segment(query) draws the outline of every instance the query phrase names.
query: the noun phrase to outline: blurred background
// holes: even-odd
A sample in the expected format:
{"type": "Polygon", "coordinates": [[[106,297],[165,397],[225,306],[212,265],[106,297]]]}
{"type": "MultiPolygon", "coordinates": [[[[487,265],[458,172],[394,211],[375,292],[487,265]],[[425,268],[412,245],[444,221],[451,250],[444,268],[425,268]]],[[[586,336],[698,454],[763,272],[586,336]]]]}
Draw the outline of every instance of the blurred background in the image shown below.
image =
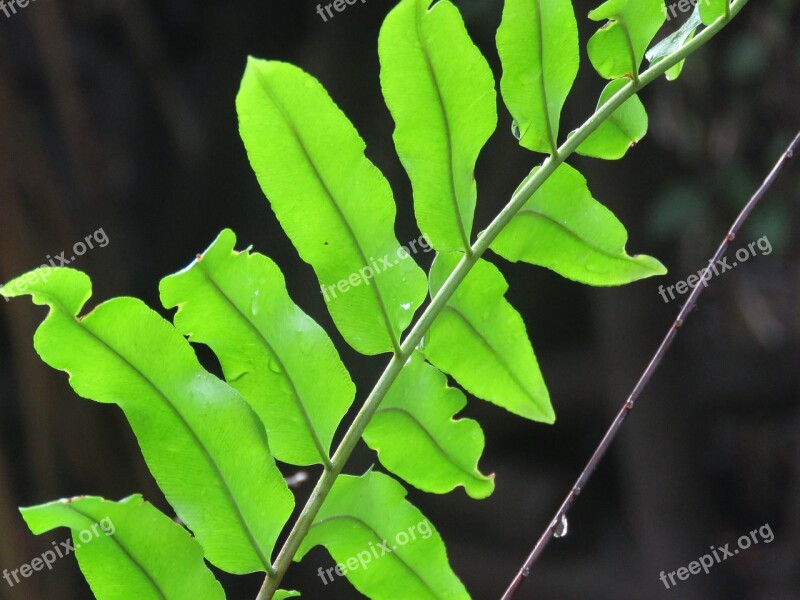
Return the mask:
{"type": "MultiPolygon", "coordinates": [[[[343,343],[332,325],[311,268],[300,261],[257,186],[237,132],[234,100],[247,54],[293,62],[319,77],[367,141],[368,154],[392,182],[399,208],[397,234],[401,243],[416,238],[409,184],[391,144],[392,120],[381,99],[376,43],[380,25],[393,2],[365,0],[323,23],[312,0],[155,1],[141,0],[36,0],[10,17],[0,15],[0,281],[8,281],[102,229],[110,242],[77,258],[72,265],[92,275],[96,301],[132,294],[159,308],[157,288],[160,278],[185,266],[226,226],[283,266],[294,299],[330,331],[364,398],[387,359],[359,357],[343,343]]],[[[581,469],[680,308],[678,300],[664,303],[657,286],[676,284],[705,265],[738,211],[800,127],[800,4],[794,0],[752,0],[731,26],[690,59],[678,82],[659,81],[641,94],[650,116],[650,134],[621,162],[571,159],[587,177],[594,196],[614,211],[630,231],[629,251],[654,255],[668,265],[670,275],[617,289],[594,289],[569,282],[544,269],[510,264],[492,256],[512,285],[508,298],[523,314],[559,418],[554,427],[528,422],[473,398],[464,414],[481,421],[488,440],[481,470],[497,474],[497,490],[487,501],[472,501],[460,490],[444,497],[410,491],[410,498],[434,522],[447,544],[452,565],[476,599],[499,598],[581,469]]],[[[800,596],[800,166],[794,161],[753,216],[731,251],[767,236],[770,248],[714,280],[571,515],[568,536],[553,541],[517,598],[618,600],[647,598],[789,600],[800,596]],[[660,571],[673,571],[767,523],[775,541],[759,544],[668,591],[659,580],[660,571]]],[[[62,374],[45,367],[32,348],[32,335],[46,312],[24,299],[0,304],[0,569],[16,569],[67,536],[66,529],[37,538],[28,531],[15,507],[86,493],[117,499],[138,491],[169,513],[119,409],[79,399],[62,374]]],[[[500,125],[478,163],[479,206],[475,230],[483,229],[540,157],[517,147],[507,111],[500,105],[500,125]]],[[[12,587],[0,580],[2,600],[83,599],[92,597],[72,557],[12,587]]],[[[575,1],[582,38],[581,73],[564,112],[561,137],[591,114],[603,85],[585,56],[585,44],[596,26],[584,17],[597,2],[575,1]]],[[[335,563],[319,548],[291,570],[284,586],[312,598],[348,599],[361,597],[343,578],[325,587],[315,573],[335,563]]],[[[500,77],[493,39],[503,8],[500,0],[457,0],[472,35],[500,77]]],[[[221,576],[231,598],[254,598],[262,578],[221,576]]],[[[350,463],[348,471],[360,475],[377,459],[363,446],[350,463]]],[[[309,482],[297,490],[300,505],[313,486],[309,482]]]]}

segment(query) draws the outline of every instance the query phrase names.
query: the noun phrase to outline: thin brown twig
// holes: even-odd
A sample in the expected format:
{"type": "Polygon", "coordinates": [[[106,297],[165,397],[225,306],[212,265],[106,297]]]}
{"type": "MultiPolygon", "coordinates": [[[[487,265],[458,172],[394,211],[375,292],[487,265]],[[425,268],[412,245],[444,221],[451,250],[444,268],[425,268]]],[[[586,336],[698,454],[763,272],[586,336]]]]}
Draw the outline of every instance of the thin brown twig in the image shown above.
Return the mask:
{"type": "Polygon", "coordinates": [[[613,442],[628,414],[634,407],[640,395],[651,379],[688,315],[694,309],[701,294],[708,284],[713,266],[723,257],[742,226],[776,180],[786,164],[800,147],[800,133],[798,133],[754,195],[750,199],[741,211],[703,273],[700,281],[696,285],[655,353],[630,394],[627,398],[598,446],[543,534],[503,595],[501,600],[511,600],[514,594],[528,576],[533,565],[566,518],[569,511],[576,498],[587,484],[591,476],[613,442]]]}

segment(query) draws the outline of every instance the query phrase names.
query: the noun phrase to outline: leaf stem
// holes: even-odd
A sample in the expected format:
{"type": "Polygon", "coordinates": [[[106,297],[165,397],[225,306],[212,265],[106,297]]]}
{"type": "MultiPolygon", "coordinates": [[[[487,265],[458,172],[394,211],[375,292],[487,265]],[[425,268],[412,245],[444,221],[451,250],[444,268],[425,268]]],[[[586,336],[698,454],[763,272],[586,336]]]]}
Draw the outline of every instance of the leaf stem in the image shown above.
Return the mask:
{"type": "Polygon", "coordinates": [[[695,307],[710,278],[713,265],[723,257],[742,226],[773,184],[786,164],[800,147],[800,133],[798,133],[759,188],[742,209],[701,276],[706,285],[696,285],[630,394],[626,399],[603,438],[548,526],[537,542],[534,548],[502,597],[502,600],[511,600],[515,592],[527,577],[533,564],[538,558],[554,535],[559,525],[566,516],[576,498],[585,486],[617,435],[628,414],[635,406],[637,400],[651,379],[688,316],[695,307]]]}
{"type": "Polygon", "coordinates": [[[711,39],[741,10],[748,0],[734,0],[729,18],[719,20],[705,29],[688,43],[650,67],[638,79],[625,85],[572,134],[556,153],[546,158],[538,170],[527,177],[508,203],[478,238],[461,260],[422,314],[392,358],[341,441],[333,457],[331,468],[326,468],[283,545],[273,566],[274,575],[267,576],[256,600],[271,600],[336,479],[355,448],[367,425],[407,360],[420,343],[430,327],[475,264],[510,221],[546,180],[578,147],[592,133],[619,107],[642,88],[652,82],[711,39]]]}

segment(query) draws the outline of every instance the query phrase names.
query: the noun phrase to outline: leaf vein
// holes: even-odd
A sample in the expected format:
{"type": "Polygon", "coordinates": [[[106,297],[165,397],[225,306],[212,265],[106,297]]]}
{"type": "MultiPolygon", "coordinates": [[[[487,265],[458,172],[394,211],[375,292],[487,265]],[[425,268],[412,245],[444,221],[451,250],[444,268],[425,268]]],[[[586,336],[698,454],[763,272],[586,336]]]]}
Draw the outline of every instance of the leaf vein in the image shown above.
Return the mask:
{"type": "Polygon", "coordinates": [[[330,459],[321,442],[312,422],[308,411],[300,395],[293,378],[290,374],[279,354],[252,320],[247,317],[244,312],[219,285],[202,262],[197,261],[201,271],[206,279],[218,293],[232,308],[235,312],[255,334],[274,357],[289,384],[293,397],[310,432],[311,437],[324,465],[331,467],[330,459]]]}
{"type": "Polygon", "coordinates": [[[450,311],[459,317],[468,327],[482,344],[491,351],[492,354],[500,365],[509,375],[517,387],[533,402],[538,405],[538,402],[529,391],[525,385],[521,382],[518,376],[513,370],[506,360],[483,335],[461,311],[450,305],[444,307],[443,311],[450,311]]]}
{"type": "Polygon", "coordinates": [[[465,251],[470,253],[470,243],[462,217],[457,194],[457,188],[455,178],[455,159],[453,148],[452,132],[447,111],[441,91],[437,75],[432,62],[428,46],[422,28],[422,15],[420,10],[416,12],[416,28],[426,66],[436,92],[437,104],[440,112],[445,133],[447,151],[450,167],[450,175],[451,199],[453,204],[460,237],[465,251]]]}
{"type": "MultiPolygon", "coordinates": [[[[258,77],[260,85],[274,105],[280,112],[284,120],[294,135],[297,142],[313,171],[315,176],[324,190],[340,218],[360,258],[362,266],[366,266],[370,264],[364,251],[350,223],[336,198],[329,187],[311,156],[305,143],[292,118],[273,93],[268,84],[259,72],[258,77]]],[[[379,287],[379,282],[376,276],[369,287],[373,290],[384,320],[396,354],[400,354],[400,345],[391,322],[386,305],[379,287]]]]}
{"type": "MultiPolygon", "coordinates": [[[[143,566],[130,552],[122,542],[114,535],[107,535],[119,548],[145,577],[158,594],[163,600],[169,600],[160,586],[153,578],[149,572],[143,566]]],[[[65,503],[63,506],[69,510],[79,515],[94,524],[95,519],[81,511],[70,504],[65,503]]]]}
{"type": "Polygon", "coordinates": [[[430,441],[447,460],[449,462],[459,470],[471,478],[477,481],[483,482],[483,479],[470,471],[457,462],[453,456],[443,447],[435,437],[419,420],[416,416],[406,409],[399,407],[388,407],[384,408],[379,408],[376,414],[391,412],[396,412],[406,416],[416,424],[430,441]]]}
{"type": "MultiPolygon", "coordinates": [[[[86,325],[83,318],[76,317],[68,311],[58,302],[52,302],[52,306],[56,306],[77,323],[79,327],[104,347],[121,362],[128,367],[151,388],[155,391],[156,395],[160,397],[195,441],[201,450],[201,454],[213,469],[222,485],[225,497],[231,505],[238,520],[263,566],[269,574],[273,571],[269,560],[263,553],[233,494],[229,484],[213,456],[183,415],[160,388],[128,359],[86,325]]],[[[48,293],[36,292],[46,297],[53,298],[48,293]]]]}
{"type": "MultiPolygon", "coordinates": [[[[312,528],[333,521],[353,521],[365,528],[373,535],[379,544],[386,541],[376,530],[365,521],[358,517],[350,515],[337,515],[319,520],[312,525],[312,528]]],[[[440,598],[420,574],[400,556],[395,548],[393,551],[387,554],[396,558],[428,591],[433,598],[440,598]]]]}

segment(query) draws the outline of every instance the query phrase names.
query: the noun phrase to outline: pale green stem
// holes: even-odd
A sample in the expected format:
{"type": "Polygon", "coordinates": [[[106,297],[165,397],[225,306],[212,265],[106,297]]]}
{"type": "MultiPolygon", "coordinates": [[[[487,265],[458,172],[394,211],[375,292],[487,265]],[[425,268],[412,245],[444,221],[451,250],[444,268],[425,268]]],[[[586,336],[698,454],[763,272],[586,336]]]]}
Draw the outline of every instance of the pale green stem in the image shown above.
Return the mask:
{"type": "Polygon", "coordinates": [[[546,180],[578,147],[594,131],[618,108],[634,94],[691,54],[715,36],[744,6],[748,0],[734,0],[730,7],[730,14],[717,20],[685,45],[656,63],[640,75],[637,81],[631,81],[621,89],[567,139],[555,155],[548,157],[534,174],[528,176],[507,204],[472,246],[472,251],[464,256],[403,341],[399,352],[394,355],[349,428],[334,455],[331,468],[326,468],[286,540],[273,566],[275,574],[267,577],[256,600],[271,600],[330,490],[359,441],[363,432],[404,365],[463,280],[482,255],[516,214],[546,180]]]}

